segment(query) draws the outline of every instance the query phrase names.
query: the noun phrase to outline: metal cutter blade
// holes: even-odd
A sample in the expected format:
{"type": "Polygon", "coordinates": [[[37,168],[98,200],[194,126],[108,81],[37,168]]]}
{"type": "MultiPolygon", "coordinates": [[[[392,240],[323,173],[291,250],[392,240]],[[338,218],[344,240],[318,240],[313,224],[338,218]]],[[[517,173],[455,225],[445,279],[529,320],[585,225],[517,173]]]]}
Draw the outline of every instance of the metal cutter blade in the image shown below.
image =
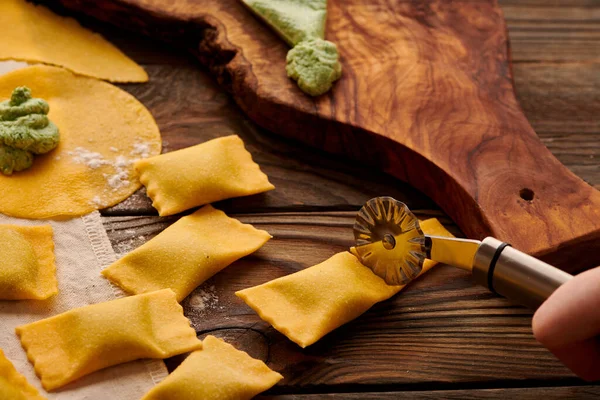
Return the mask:
{"type": "Polygon", "coordinates": [[[405,204],[390,197],[378,197],[370,200],[362,207],[358,214],[353,228],[356,244],[350,251],[358,257],[362,264],[370,268],[390,285],[405,285],[418,276],[422,269],[426,256],[425,237],[419,225],[419,221],[405,204]]]}

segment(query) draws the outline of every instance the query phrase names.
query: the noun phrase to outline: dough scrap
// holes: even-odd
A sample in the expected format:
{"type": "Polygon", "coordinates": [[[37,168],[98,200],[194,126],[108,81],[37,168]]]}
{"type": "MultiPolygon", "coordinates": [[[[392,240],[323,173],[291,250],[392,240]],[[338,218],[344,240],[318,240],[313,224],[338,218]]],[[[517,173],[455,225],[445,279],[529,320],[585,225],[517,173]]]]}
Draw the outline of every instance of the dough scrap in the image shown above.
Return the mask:
{"type": "Polygon", "coordinates": [[[148,195],[153,201],[153,205],[158,211],[160,216],[172,215],[194,207],[230,198],[251,195],[274,189],[268,178],[252,159],[251,155],[244,147],[243,142],[236,134],[211,140],[195,146],[139,161],[134,165],[140,180],[146,187],[148,195]]]}
{"type": "Polygon", "coordinates": [[[10,98],[13,88],[27,85],[36,96],[45,99],[51,108],[48,117],[59,127],[61,138],[58,147],[49,153],[37,156],[34,165],[29,169],[10,176],[0,176],[0,185],[2,192],[0,199],[0,212],[14,217],[35,219],[78,216],[117,204],[128,197],[141,186],[135,175],[132,163],[138,159],[160,154],[161,142],[159,130],[150,112],[130,94],[108,83],[75,75],[61,68],[45,66],[33,66],[13,71],[0,77],[0,100],[10,98]]]}
{"type": "Polygon", "coordinates": [[[252,357],[220,339],[208,335],[203,342],[203,349],[195,352],[188,356],[179,367],[164,380],[147,393],[141,400],[248,400],[270,388],[283,378],[279,373],[273,371],[263,362],[252,357]]]}
{"type": "Polygon", "coordinates": [[[0,225],[0,300],[23,300],[27,299],[44,300],[58,293],[54,252],[53,231],[51,225],[35,226],[0,225]]]}
{"type": "Polygon", "coordinates": [[[189,321],[183,314],[183,309],[177,302],[174,293],[168,289],[77,308],[55,316],[16,328],[16,332],[45,389],[51,391],[95,371],[118,364],[143,358],[166,358],[179,354],[200,349],[202,345],[189,321]]]}
{"type": "Polygon", "coordinates": [[[177,299],[181,301],[198,286],[218,272],[240,258],[252,253],[264,245],[271,237],[268,232],[256,229],[250,225],[229,217],[223,212],[208,205],[188,216],[183,217],[151,240],[114,263],[101,272],[104,276],[127,292],[137,294],[170,287],[177,295],[177,299]]]}
{"type": "Polygon", "coordinates": [[[20,374],[6,357],[0,348],[0,399],[13,400],[46,400],[46,398],[40,395],[36,388],[29,383],[24,376],[20,374]]]}
{"type": "MultiPolygon", "coordinates": [[[[295,343],[304,348],[314,343],[333,330],[361,315],[375,304],[391,297],[406,286],[389,286],[369,269],[361,264],[355,256],[348,252],[342,252],[317,265],[263,284],[236,292],[236,294],[264,320],[295,343]]],[[[452,236],[435,218],[421,222],[421,228],[425,233],[443,236],[452,236]]],[[[436,263],[427,259],[420,276],[433,267],[436,263]]]]}
{"type": "Polygon", "coordinates": [[[0,36],[0,60],[14,60],[45,63],[64,67],[78,74],[115,82],[148,82],[148,76],[144,69],[133,61],[100,35],[83,28],[76,20],[56,15],[45,7],[32,4],[24,0],[1,0],[0,5],[0,25],[6,27],[0,36]]]}

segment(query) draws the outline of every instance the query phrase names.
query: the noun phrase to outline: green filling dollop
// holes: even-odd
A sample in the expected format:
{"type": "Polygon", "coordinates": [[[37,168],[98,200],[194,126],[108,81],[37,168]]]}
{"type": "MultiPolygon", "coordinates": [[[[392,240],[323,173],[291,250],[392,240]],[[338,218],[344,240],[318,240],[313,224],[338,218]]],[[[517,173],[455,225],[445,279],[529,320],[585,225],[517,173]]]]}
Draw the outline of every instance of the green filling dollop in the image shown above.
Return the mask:
{"type": "Polygon", "coordinates": [[[13,90],[11,99],[0,103],[0,172],[7,175],[29,168],[33,163],[33,154],[45,154],[57,147],[59,140],[59,129],[48,119],[49,105],[44,99],[32,98],[30,89],[26,87],[18,87],[13,90]]]}
{"type": "Polygon", "coordinates": [[[334,82],[341,77],[341,66],[336,45],[334,43],[320,39],[315,39],[301,42],[289,51],[287,55],[287,64],[286,69],[288,76],[296,81],[301,90],[310,95],[315,96],[321,95],[329,90],[334,82]]]}
{"type": "Polygon", "coordinates": [[[301,90],[310,95],[315,96],[321,95],[331,89],[333,82],[340,78],[342,70],[336,45],[331,42],[325,40],[325,31],[327,8],[327,0],[242,0],[253,12],[269,25],[293,48],[288,52],[286,69],[288,76],[296,81],[301,90]]]}

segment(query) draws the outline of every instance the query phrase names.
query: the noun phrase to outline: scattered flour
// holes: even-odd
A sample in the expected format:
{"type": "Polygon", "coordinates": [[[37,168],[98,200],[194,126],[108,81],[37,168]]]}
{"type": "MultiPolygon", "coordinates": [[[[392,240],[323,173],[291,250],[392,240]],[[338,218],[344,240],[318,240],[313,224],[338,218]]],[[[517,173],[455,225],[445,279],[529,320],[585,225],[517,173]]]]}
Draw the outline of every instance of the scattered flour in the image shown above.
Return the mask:
{"type": "Polygon", "coordinates": [[[113,191],[116,191],[122,187],[129,186],[130,183],[129,178],[129,172],[122,168],[116,167],[117,171],[114,175],[110,175],[106,174],[105,176],[109,185],[113,191]]]}
{"type": "Polygon", "coordinates": [[[118,258],[120,258],[144,244],[146,240],[145,236],[139,236],[137,237],[133,237],[129,239],[117,242],[113,248],[118,258]]]}
{"type": "Polygon", "coordinates": [[[202,312],[208,310],[217,308],[219,300],[216,294],[216,290],[214,285],[210,285],[212,286],[206,287],[202,286],[196,289],[190,296],[187,301],[188,306],[192,308],[197,312],[202,312]]]}
{"type": "MultiPolygon", "coordinates": [[[[108,160],[100,153],[91,151],[83,147],[76,147],[73,151],[69,151],[67,154],[72,157],[73,162],[77,164],[83,164],[92,169],[97,169],[103,166],[110,166],[114,168],[114,174],[103,174],[109,187],[107,190],[116,191],[131,184],[130,172],[132,164],[139,159],[149,157],[151,149],[149,143],[138,143],[134,144],[130,154],[132,159],[122,155],[118,155],[114,160],[108,160]]],[[[96,196],[90,203],[99,207],[103,206],[100,197],[96,196]]],[[[115,147],[110,147],[111,151],[116,153],[120,150],[115,147]]],[[[87,140],[91,142],[94,140],[87,140]]]]}
{"type": "Polygon", "coordinates": [[[167,153],[168,151],[168,147],[170,144],[168,141],[164,140],[162,142],[162,153],[167,153]]]}
{"type": "Polygon", "coordinates": [[[136,143],[134,144],[134,148],[130,153],[130,155],[134,156],[138,156],[140,158],[148,158],[149,156],[150,150],[150,146],[146,143],[136,143]]]}
{"type": "Polygon", "coordinates": [[[97,152],[92,152],[82,147],[75,147],[74,151],[70,151],[66,154],[73,156],[73,161],[77,164],[84,164],[92,169],[96,169],[103,165],[108,165],[111,163],[109,161],[105,160],[101,154],[97,152]]]}
{"type": "Polygon", "coordinates": [[[96,206],[101,207],[105,204],[104,203],[100,197],[101,196],[96,196],[91,200],[91,204],[96,206]]]}
{"type": "Polygon", "coordinates": [[[134,160],[130,160],[123,156],[117,156],[114,165],[117,168],[124,168],[130,165],[133,161],[134,160]]]}

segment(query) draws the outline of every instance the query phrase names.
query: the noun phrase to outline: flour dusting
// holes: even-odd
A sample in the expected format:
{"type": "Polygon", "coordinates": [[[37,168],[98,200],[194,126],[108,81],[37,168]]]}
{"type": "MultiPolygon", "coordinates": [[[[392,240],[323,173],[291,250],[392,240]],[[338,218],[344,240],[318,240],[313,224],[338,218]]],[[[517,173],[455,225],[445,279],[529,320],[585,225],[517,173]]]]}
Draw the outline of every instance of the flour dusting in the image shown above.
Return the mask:
{"type": "Polygon", "coordinates": [[[101,153],[89,151],[88,149],[81,147],[76,147],[73,151],[69,151],[67,154],[73,157],[73,161],[77,164],[84,164],[92,169],[96,169],[103,165],[108,165],[111,163],[109,161],[105,160],[101,153]]]}
{"type": "MultiPolygon", "coordinates": [[[[124,256],[130,252],[136,249],[142,245],[147,241],[145,236],[141,235],[139,236],[135,236],[131,238],[117,242],[113,247],[114,250],[117,256],[120,258],[124,256]]],[[[125,233],[129,234],[130,230],[126,230],[125,233]]]]}
{"type": "MultiPolygon", "coordinates": [[[[98,152],[94,152],[82,147],[77,147],[72,151],[66,153],[72,157],[72,161],[76,164],[82,164],[91,169],[97,169],[104,166],[108,166],[113,168],[115,172],[102,174],[106,180],[107,186],[105,192],[112,191],[117,191],[132,184],[131,183],[132,177],[130,176],[133,163],[142,158],[146,158],[150,156],[151,147],[149,143],[136,142],[129,154],[132,158],[124,155],[118,155],[113,159],[108,159],[98,152]]],[[[100,207],[104,206],[101,196],[97,196],[91,200],[90,204],[100,207]]],[[[117,147],[109,147],[110,151],[116,153],[120,151],[117,147]]]]}
{"type": "Polygon", "coordinates": [[[149,156],[150,150],[150,146],[146,143],[136,143],[135,145],[134,143],[134,148],[130,153],[130,155],[134,156],[138,156],[140,158],[148,158],[149,156]]]}
{"type": "Polygon", "coordinates": [[[216,290],[214,284],[206,288],[202,286],[198,288],[192,293],[188,299],[188,306],[193,308],[197,312],[202,312],[208,310],[217,308],[219,301],[218,297],[216,294],[216,290]]]}
{"type": "Polygon", "coordinates": [[[105,204],[99,196],[95,196],[91,201],[92,204],[96,206],[101,207],[105,204]]]}

